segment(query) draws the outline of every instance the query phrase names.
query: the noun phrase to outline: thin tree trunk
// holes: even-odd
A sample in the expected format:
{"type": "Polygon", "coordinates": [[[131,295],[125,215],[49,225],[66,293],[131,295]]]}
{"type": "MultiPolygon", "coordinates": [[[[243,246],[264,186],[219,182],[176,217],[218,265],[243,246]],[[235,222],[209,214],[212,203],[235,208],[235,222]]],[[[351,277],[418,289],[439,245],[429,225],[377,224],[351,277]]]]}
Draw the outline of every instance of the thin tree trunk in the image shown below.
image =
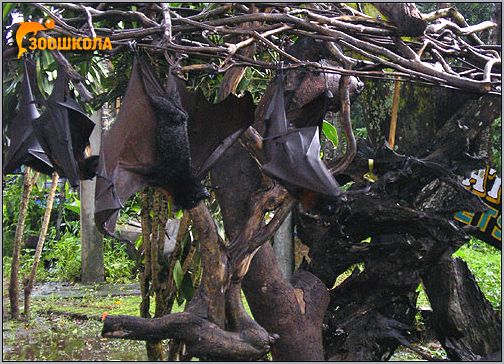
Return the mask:
{"type": "MultiPolygon", "coordinates": [[[[157,255],[152,252],[157,249],[156,238],[153,233],[157,228],[157,217],[151,218],[149,212],[151,209],[151,197],[155,200],[160,198],[150,191],[142,193],[142,234],[144,254],[144,271],[142,275],[140,284],[141,286],[142,300],[140,306],[140,316],[146,318],[150,318],[150,300],[151,290],[156,290],[157,286],[157,280],[153,277],[157,277],[157,273],[155,270],[157,255]]],[[[146,343],[147,356],[149,361],[163,361],[162,340],[148,340],[146,343]]],[[[154,214],[158,213],[155,206],[154,207],[154,214]]]]}
{"type": "MultiPolygon", "coordinates": [[[[150,244],[151,244],[150,251],[151,257],[150,261],[151,265],[151,274],[152,288],[155,294],[155,312],[154,317],[162,317],[166,307],[162,292],[165,287],[167,282],[170,278],[161,274],[163,267],[160,263],[160,259],[162,256],[162,251],[164,244],[164,233],[167,215],[167,203],[163,197],[162,193],[157,189],[154,193],[154,201],[153,203],[154,217],[152,221],[152,226],[150,244]]],[[[147,341],[147,346],[148,356],[150,361],[165,361],[165,352],[162,340],[153,341],[147,341]]]]}
{"type": "Polygon", "coordinates": [[[9,295],[11,307],[10,308],[11,317],[14,319],[19,319],[19,277],[20,253],[25,225],[25,221],[29,203],[29,198],[33,185],[37,179],[39,174],[37,171],[31,179],[30,174],[31,168],[26,167],[24,174],[23,191],[19,214],[14,241],[13,254],[9,291],[9,295]]]}
{"type": "MultiPolygon", "coordinates": [[[[175,298],[175,290],[174,283],[172,278],[174,265],[180,254],[179,235],[177,235],[177,241],[175,249],[169,257],[169,261],[165,261],[165,257],[163,253],[164,248],[166,224],[168,215],[168,204],[162,193],[157,189],[152,196],[152,201],[150,201],[149,194],[144,192],[142,204],[142,230],[144,253],[144,271],[141,278],[141,282],[142,302],[140,308],[140,317],[150,318],[150,297],[151,293],[155,293],[155,310],[154,317],[161,317],[171,313],[172,308],[175,298]],[[151,218],[149,214],[150,209],[155,215],[151,218]]],[[[150,340],[146,342],[147,356],[150,361],[164,361],[166,356],[165,349],[162,340],[150,340]]],[[[189,216],[186,215],[186,222],[189,216]]]]}
{"type": "Polygon", "coordinates": [[[46,207],[38,241],[34,258],[34,260],[30,274],[28,278],[25,278],[24,297],[24,313],[26,319],[29,316],[30,302],[30,296],[35,282],[36,276],[36,271],[39,264],[42,251],[46,237],[50,220],[53,204],[54,199],[59,177],[58,172],[53,172],[52,177],[52,181],[51,188],[48,195],[46,202],[46,207]]]}
{"type": "Polygon", "coordinates": [[[67,179],[63,178],[62,187],[59,203],[58,208],[58,213],[56,221],[56,231],[55,240],[58,242],[61,236],[61,225],[64,211],[64,207],[66,199],[66,193],[65,186],[66,180],[67,179]]]}
{"type": "Polygon", "coordinates": [[[433,318],[432,322],[438,338],[451,360],[458,361],[500,360],[501,353],[502,325],[498,312],[494,310],[478,286],[466,263],[460,259],[447,258],[432,266],[422,277],[428,298],[433,310],[433,318]]]}

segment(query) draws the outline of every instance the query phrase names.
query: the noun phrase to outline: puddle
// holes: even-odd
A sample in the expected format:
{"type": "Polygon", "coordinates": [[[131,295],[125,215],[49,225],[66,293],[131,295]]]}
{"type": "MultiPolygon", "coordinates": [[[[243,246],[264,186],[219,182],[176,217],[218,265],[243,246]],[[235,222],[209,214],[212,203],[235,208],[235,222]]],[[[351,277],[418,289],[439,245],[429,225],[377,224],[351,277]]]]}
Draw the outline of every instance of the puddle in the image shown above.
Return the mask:
{"type": "Polygon", "coordinates": [[[100,336],[102,325],[100,321],[72,320],[59,316],[41,315],[27,324],[23,323],[4,322],[3,335],[3,359],[19,361],[109,361],[113,360],[124,361],[147,361],[144,341],[137,341],[110,339],[105,339],[100,336]]]}
{"type": "Polygon", "coordinates": [[[46,282],[35,287],[32,293],[32,298],[39,298],[48,297],[56,295],[62,298],[78,298],[90,295],[91,294],[98,297],[113,296],[136,295],[140,295],[140,288],[139,283],[123,284],[107,284],[107,283],[91,285],[76,284],[72,284],[56,282],[46,282]]]}
{"type": "MultiPolygon", "coordinates": [[[[89,285],[49,282],[36,285],[32,293],[32,317],[28,322],[8,320],[4,319],[2,324],[3,350],[3,360],[16,361],[147,361],[145,341],[109,339],[101,337],[102,324],[99,318],[102,312],[106,310],[112,313],[136,315],[140,301],[140,289],[138,283],[126,284],[111,284],[89,285]],[[78,318],[79,313],[82,317],[78,318]]],[[[3,298],[4,311],[9,309],[9,300],[5,291],[3,298]]],[[[21,309],[23,299],[21,294],[21,309]]]]}

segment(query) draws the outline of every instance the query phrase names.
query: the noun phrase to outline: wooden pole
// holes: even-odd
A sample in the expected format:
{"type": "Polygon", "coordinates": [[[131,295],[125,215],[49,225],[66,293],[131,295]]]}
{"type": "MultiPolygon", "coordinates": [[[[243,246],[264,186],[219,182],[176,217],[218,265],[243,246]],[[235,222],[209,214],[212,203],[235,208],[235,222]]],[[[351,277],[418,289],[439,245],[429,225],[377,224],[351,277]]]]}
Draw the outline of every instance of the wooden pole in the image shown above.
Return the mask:
{"type": "MultiPolygon", "coordinates": [[[[104,282],[103,236],[98,230],[94,221],[95,201],[95,195],[96,177],[91,180],[81,181],[80,186],[80,197],[81,201],[80,220],[81,228],[80,232],[81,246],[82,275],[80,280],[84,283],[104,282]]],[[[93,115],[96,125],[90,137],[90,141],[91,153],[95,155],[99,153],[101,141],[101,110],[93,115]]]]}
{"type": "Polygon", "coordinates": [[[20,254],[24,232],[26,216],[29,204],[29,197],[33,186],[39,175],[37,171],[31,179],[30,176],[31,168],[26,167],[24,174],[23,190],[22,197],[14,241],[9,290],[10,306],[10,314],[13,319],[19,319],[19,276],[20,254]]]}
{"type": "Polygon", "coordinates": [[[393,99],[391,118],[389,134],[388,143],[391,149],[393,150],[395,146],[395,138],[397,123],[398,108],[399,104],[400,90],[400,81],[396,79],[395,83],[393,99]]]}
{"type": "Polygon", "coordinates": [[[29,277],[26,277],[24,281],[24,312],[25,318],[28,318],[30,305],[30,297],[36,278],[36,271],[39,264],[44,244],[47,234],[50,219],[55,195],[59,177],[58,173],[54,172],[52,175],[52,183],[46,202],[46,207],[38,241],[31,271],[29,277]]]}

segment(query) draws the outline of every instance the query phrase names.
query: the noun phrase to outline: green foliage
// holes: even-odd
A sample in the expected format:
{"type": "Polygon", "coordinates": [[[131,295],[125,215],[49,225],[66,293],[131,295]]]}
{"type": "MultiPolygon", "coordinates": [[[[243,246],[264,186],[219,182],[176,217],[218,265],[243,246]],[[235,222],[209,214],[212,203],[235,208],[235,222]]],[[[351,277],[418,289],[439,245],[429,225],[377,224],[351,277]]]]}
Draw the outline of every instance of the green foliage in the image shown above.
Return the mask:
{"type": "Polygon", "coordinates": [[[6,22],[12,10],[15,5],[15,3],[3,3],[2,6],[3,13],[2,18],[3,22],[6,22]]]}
{"type": "Polygon", "coordinates": [[[75,281],[79,279],[81,272],[81,246],[78,236],[73,235],[66,231],[59,241],[48,241],[46,246],[44,249],[45,253],[43,256],[45,260],[53,261],[48,271],[49,271],[51,281],[75,281]]]}
{"type": "Polygon", "coordinates": [[[115,245],[113,240],[109,238],[104,238],[104,260],[105,276],[106,282],[113,283],[125,283],[130,281],[134,278],[133,273],[136,266],[136,262],[128,257],[125,246],[126,245],[116,242],[115,245]]]}
{"type": "Polygon", "coordinates": [[[453,256],[463,259],[468,265],[485,297],[489,300],[494,308],[501,311],[501,252],[486,243],[475,238],[471,238],[470,242],[466,244],[457,251],[453,256]]]}
{"type": "MultiPolygon", "coordinates": [[[[469,242],[460,248],[457,252],[453,254],[453,257],[458,257],[464,260],[477,281],[478,285],[485,296],[490,302],[495,309],[501,311],[501,252],[486,243],[472,237],[469,242]]],[[[417,302],[417,307],[428,308],[430,305],[427,297],[422,285],[417,288],[419,295],[417,302]]]]}
{"type": "Polygon", "coordinates": [[[338,143],[338,136],[336,127],[330,123],[325,120],[323,120],[322,129],[323,134],[330,140],[334,147],[337,147],[338,143]]]}
{"type": "MultiPolygon", "coordinates": [[[[491,20],[492,16],[493,8],[493,3],[489,2],[458,2],[454,3],[451,3],[451,6],[455,8],[462,14],[469,25],[472,25],[480,23],[484,21],[491,20]]],[[[423,13],[428,13],[437,10],[438,3],[432,2],[426,3],[415,3],[418,9],[423,13]]]]}
{"type": "Polygon", "coordinates": [[[181,264],[179,260],[177,260],[174,266],[173,274],[173,278],[175,282],[177,289],[179,289],[181,288],[184,275],[184,273],[181,264]]]}
{"type": "MultiPolygon", "coordinates": [[[[2,212],[2,221],[3,243],[2,249],[3,255],[11,255],[15,233],[19,215],[19,207],[21,203],[23,184],[23,175],[9,175],[4,177],[3,199],[2,212]]],[[[38,234],[45,209],[45,201],[48,188],[45,188],[44,182],[48,178],[45,176],[40,176],[35,186],[33,186],[28,204],[28,208],[25,223],[25,239],[31,236],[38,237],[38,234]]]]}
{"type": "Polygon", "coordinates": [[[125,224],[129,220],[135,220],[139,219],[141,211],[142,199],[142,194],[139,192],[127,200],[122,209],[118,219],[118,224],[125,224]]]}
{"type": "MultiPolygon", "coordinates": [[[[34,260],[34,249],[22,249],[20,259],[19,277],[21,282],[23,278],[30,276],[31,271],[34,260]]],[[[3,256],[3,277],[9,277],[11,273],[12,257],[8,256],[3,256]]],[[[37,281],[46,281],[49,275],[48,272],[44,269],[43,264],[39,264],[37,268],[36,275],[37,281]]]]}
{"type": "MultiPolygon", "coordinates": [[[[78,281],[81,274],[80,237],[80,201],[77,191],[69,187],[67,183],[59,183],[47,237],[36,276],[37,282],[48,281],[78,281]],[[64,206],[61,227],[61,238],[56,241],[56,230],[55,223],[60,202],[64,206]],[[44,264],[49,265],[48,269],[44,269],[44,264]],[[64,195],[66,200],[61,201],[64,195]]],[[[4,177],[3,202],[2,209],[4,272],[4,276],[10,274],[10,265],[15,231],[18,219],[23,185],[23,175],[9,175],[4,177]]],[[[123,244],[114,244],[108,239],[104,240],[104,250],[105,277],[108,282],[125,282],[131,280],[136,263],[128,257],[123,244]]],[[[33,187],[29,202],[24,237],[38,238],[39,231],[46,205],[46,200],[50,181],[50,177],[41,175],[33,187]]],[[[20,277],[24,277],[30,272],[33,261],[33,249],[22,249],[20,260],[20,277]]],[[[132,214],[136,215],[139,211],[139,199],[131,199],[128,203],[123,215],[125,219],[132,214]]]]}

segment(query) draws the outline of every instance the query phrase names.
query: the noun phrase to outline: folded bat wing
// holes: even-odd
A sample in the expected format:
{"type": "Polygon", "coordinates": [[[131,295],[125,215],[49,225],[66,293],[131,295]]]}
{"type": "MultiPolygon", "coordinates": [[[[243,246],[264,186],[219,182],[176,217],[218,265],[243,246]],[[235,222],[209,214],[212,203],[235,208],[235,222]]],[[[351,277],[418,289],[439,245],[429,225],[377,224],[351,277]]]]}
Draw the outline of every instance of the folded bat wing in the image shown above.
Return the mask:
{"type": "Polygon", "coordinates": [[[89,144],[89,137],[94,127],[94,122],[89,119],[78,103],[69,96],[68,81],[68,77],[64,71],[60,69],[51,94],[45,103],[46,109],[33,123],[34,132],[44,151],[50,159],[53,166],[59,174],[68,178],[70,184],[74,187],[78,186],[80,177],[79,162],[84,161],[85,157],[84,151],[87,144],[89,144]]]}
{"type": "Polygon", "coordinates": [[[189,115],[188,124],[188,134],[193,168],[195,173],[198,177],[203,178],[213,165],[224,153],[254,121],[254,112],[255,108],[251,94],[247,92],[243,97],[238,97],[232,94],[219,103],[215,104],[209,103],[201,91],[195,92],[190,92],[181,84],[179,88],[182,105],[189,115]]]}
{"type": "Polygon", "coordinates": [[[339,196],[341,191],[336,181],[320,158],[320,152],[319,131],[318,127],[293,128],[289,130],[285,112],[282,80],[280,76],[277,80],[278,84],[266,112],[265,117],[267,123],[264,141],[265,154],[267,161],[262,167],[265,173],[277,179],[287,187],[295,187],[309,190],[333,197],[339,196]]]}
{"type": "Polygon", "coordinates": [[[140,73],[140,64],[135,60],[126,92],[122,100],[120,110],[116,120],[109,130],[105,131],[102,136],[95,193],[95,222],[100,231],[108,235],[114,235],[115,224],[119,211],[127,200],[136,192],[141,190],[149,184],[147,178],[136,170],[147,166],[151,166],[156,162],[154,144],[156,125],[156,116],[144,88],[140,73]]]}
{"type": "Polygon", "coordinates": [[[35,104],[32,88],[34,84],[34,69],[29,69],[25,60],[24,67],[24,74],[21,92],[19,112],[11,122],[9,128],[10,140],[10,144],[3,169],[4,174],[12,173],[23,164],[29,166],[38,171],[50,175],[53,171],[52,164],[35,137],[32,124],[40,115],[35,104]]]}
{"type": "Polygon", "coordinates": [[[263,165],[263,170],[269,175],[291,186],[299,187],[326,195],[336,197],[341,194],[338,184],[332,176],[319,156],[320,150],[318,127],[308,127],[294,130],[285,135],[266,141],[271,149],[275,151],[269,162],[263,165]]]}

